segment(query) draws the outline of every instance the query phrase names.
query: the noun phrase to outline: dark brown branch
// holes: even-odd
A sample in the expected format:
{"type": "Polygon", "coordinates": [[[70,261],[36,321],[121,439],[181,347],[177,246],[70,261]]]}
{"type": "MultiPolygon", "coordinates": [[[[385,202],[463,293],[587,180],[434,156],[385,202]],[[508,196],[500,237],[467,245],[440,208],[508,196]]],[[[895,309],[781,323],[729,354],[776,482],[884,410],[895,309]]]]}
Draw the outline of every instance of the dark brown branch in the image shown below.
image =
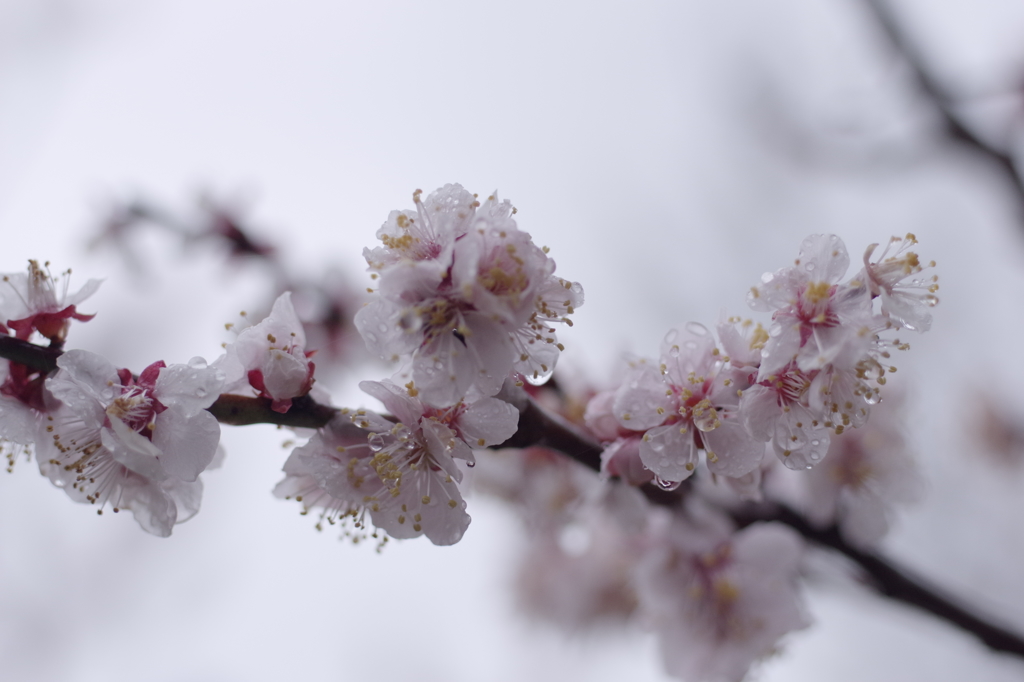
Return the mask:
{"type": "Polygon", "coordinates": [[[962,124],[953,109],[954,100],[927,66],[927,61],[911,39],[907,36],[893,12],[887,0],[864,0],[867,6],[893,47],[902,57],[910,69],[923,94],[940,117],[947,137],[951,141],[970,148],[993,163],[1009,181],[1020,208],[1024,212],[1024,178],[1009,152],[991,145],[962,124]]]}
{"type": "Polygon", "coordinates": [[[62,351],[58,349],[44,347],[6,335],[0,335],[0,357],[26,366],[34,370],[47,374],[56,370],[57,366],[56,362],[62,351]]]}
{"type": "Polygon", "coordinates": [[[523,448],[533,446],[542,446],[557,450],[596,472],[600,472],[602,447],[583,435],[572,426],[557,416],[546,412],[521,389],[516,390],[507,383],[499,397],[517,408],[520,413],[517,432],[507,441],[495,447],[500,448],[523,448]]]}
{"type": "Polygon", "coordinates": [[[845,541],[837,527],[818,528],[797,512],[783,505],[767,504],[751,506],[735,514],[734,518],[740,526],[762,521],[773,521],[787,525],[815,544],[837,551],[855,563],[863,572],[871,586],[882,595],[921,609],[974,635],[991,649],[1024,657],[1024,640],[1019,636],[978,616],[943,595],[925,581],[875,554],[857,549],[845,541]]]}
{"type": "Polygon", "coordinates": [[[208,410],[222,423],[239,426],[258,424],[275,424],[281,426],[316,429],[325,426],[339,411],[335,408],[319,404],[308,395],[293,400],[291,408],[285,414],[271,410],[271,399],[228,394],[222,394],[208,410]]]}

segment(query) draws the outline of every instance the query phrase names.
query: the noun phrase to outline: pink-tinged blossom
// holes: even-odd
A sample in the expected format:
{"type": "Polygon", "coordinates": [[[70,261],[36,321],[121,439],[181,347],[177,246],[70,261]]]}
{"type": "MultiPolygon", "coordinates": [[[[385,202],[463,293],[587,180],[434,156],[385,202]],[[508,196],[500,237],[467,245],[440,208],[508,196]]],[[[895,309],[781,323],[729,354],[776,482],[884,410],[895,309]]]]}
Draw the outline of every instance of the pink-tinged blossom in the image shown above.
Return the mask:
{"type": "Polygon", "coordinates": [[[287,479],[279,485],[278,495],[295,497],[296,491],[313,482],[328,495],[303,493],[303,498],[327,510],[328,520],[355,515],[361,524],[363,514],[369,513],[373,525],[399,540],[426,535],[434,544],[447,545],[459,542],[470,522],[458,484],[463,478],[456,459],[473,466],[473,449],[502,443],[515,433],[519,415],[515,408],[493,397],[440,409],[424,405],[416,396],[416,390],[386,382],[361,382],[360,388],[381,401],[398,422],[392,422],[370,411],[346,412],[317,433],[305,446],[296,449],[286,464],[287,479]],[[361,441],[346,420],[363,431],[361,441]]]}
{"type": "Polygon", "coordinates": [[[719,322],[717,330],[721,348],[725,356],[723,360],[736,369],[744,369],[756,373],[761,363],[761,352],[770,338],[768,333],[760,323],[738,317],[730,317],[719,322]]]}
{"type": "Polygon", "coordinates": [[[48,401],[44,388],[45,374],[21,364],[0,359],[0,438],[27,445],[35,441],[40,415],[48,410],[47,402],[52,402],[52,398],[48,401]]]}
{"type": "Polygon", "coordinates": [[[41,471],[75,500],[99,505],[101,511],[108,504],[116,511],[130,508],[142,529],[159,536],[169,536],[173,525],[189,519],[198,509],[202,488],[198,475],[210,465],[217,450],[220,432],[216,419],[206,410],[219,395],[223,380],[221,374],[198,357],[186,365],[165,366],[163,362],[153,363],[136,378],[127,370],[117,370],[103,358],[87,351],[71,350],[57,360],[59,371],[45,382],[48,390],[63,404],[45,417],[36,448],[41,471]]]}
{"type": "MultiPolygon", "coordinates": [[[[368,431],[355,424],[354,419],[367,424],[371,421],[380,428],[387,428],[387,421],[378,415],[364,410],[352,412],[344,408],[335,419],[317,431],[305,445],[295,449],[285,463],[283,470],[286,476],[273,490],[275,496],[301,503],[303,516],[312,512],[318,513],[317,530],[323,530],[324,521],[331,525],[341,525],[345,535],[357,543],[366,539],[370,535],[365,526],[365,504],[372,501],[359,494],[368,481],[377,481],[369,463],[374,454],[368,443],[368,431]],[[342,491],[337,497],[327,490],[342,491]],[[353,528],[348,528],[350,518],[353,528]]],[[[381,538],[374,532],[373,537],[379,539],[382,546],[387,537],[381,538]]]]}
{"type": "Polygon", "coordinates": [[[908,250],[918,242],[913,234],[908,233],[904,238],[892,237],[875,261],[870,260],[879,244],[870,245],[864,255],[864,270],[862,275],[869,285],[872,295],[880,298],[882,314],[897,325],[914,331],[925,332],[931,327],[931,315],[927,310],[937,304],[938,276],[915,277],[925,269],[935,267],[934,260],[922,266],[917,254],[908,250]]]}
{"type": "Polygon", "coordinates": [[[773,320],[768,339],[762,351],[760,377],[774,374],[794,361],[805,372],[821,368],[838,354],[849,336],[871,325],[871,297],[867,287],[857,280],[847,284],[839,284],[849,265],[849,256],[841,239],[834,235],[812,235],[804,240],[794,266],[763,275],[761,286],[751,287],[747,301],[754,310],[773,313],[773,320]]]}
{"type": "Polygon", "coordinates": [[[732,477],[744,476],[759,465],[765,449],[762,442],[750,435],[741,423],[739,409],[740,394],[747,384],[749,373],[728,367],[708,330],[699,324],[690,323],[682,330],[671,330],[663,341],[658,369],[650,364],[638,364],[626,377],[615,398],[613,410],[622,428],[644,432],[639,449],[640,460],[663,482],[678,482],[690,477],[698,462],[698,450],[705,450],[708,468],[714,473],[732,477]]]}
{"type": "Polygon", "coordinates": [[[855,545],[868,548],[877,544],[887,532],[897,505],[915,501],[921,492],[922,480],[906,444],[901,427],[901,413],[895,400],[887,402],[888,409],[877,411],[869,423],[862,428],[847,431],[832,439],[827,460],[806,475],[798,477],[797,483],[803,491],[799,502],[809,519],[822,526],[837,523],[845,539],[855,545]]]}
{"type": "Polygon", "coordinates": [[[635,613],[637,600],[631,577],[637,559],[643,536],[626,532],[597,505],[588,505],[581,509],[577,520],[559,528],[531,529],[529,543],[521,559],[516,580],[517,595],[521,606],[529,614],[573,631],[582,631],[610,624],[625,624],[635,613]]]}
{"type": "Polygon", "coordinates": [[[776,524],[755,524],[730,536],[726,529],[696,527],[676,517],[660,538],[654,537],[635,574],[640,614],[651,624],[658,637],[664,663],[669,674],[690,682],[734,682],[743,679],[752,664],[777,650],[780,639],[788,633],[808,626],[796,584],[802,547],[796,533],[776,524]]]}
{"type": "MultiPolygon", "coordinates": [[[[914,295],[904,291],[903,280],[922,271],[916,255],[906,249],[915,242],[912,235],[889,243],[898,246],[894,257],[887,257],[888,247],[877,264],[869,262],[872,246],[865,257],[865,269],[849,282],[841,283],[850,261],[842,241],[833,235],[813,235],[805,239],[794,265],[763,277],[761,286],[752,288],[747,300],[754,309],[772,312],[773,320],[767,336],[752,332],[750,348],[761,345],[761,361],[751,388],[745,389],[739,406],[748,431],[758,439],[771,441],[776,454],[791,469],[809,468],[825,457],[830,441],[829,428],[838,434],[866,423],[871,405],[880,401],[879,388],[886,383],[886,374],[896,370],[889,362],[891,348],[905,350],[908,345],[881,336],[894,327],[924,328],[930,319],[924,309],[938,300],[932,294],[935,283],[913,280],[908,286],[922,290],[914,295]],[[881,298],[881,315],[874,314],[873,298],[881,298]]],[[[750,362],[739,331],[727,327],[721,330],[746,364],[750,362]]]]}
{"type": "Polygon", "coordinates": [[[388,360],[411,359],[412,378],[424,402],[439,407],[451,406],[463,399],[497,394],[510,371],[518,371],[530,382],[543,383],[552,373],[561,349],[552,322],[564,322],[584,300],[581,286],[554,276],[555,264],[516,224],[512,205],[493,194],[482,203],[458,185],[447,185],[423,200],[415,193],[416,211],[393,212],[378,234],[384,246],[363,251],[375,279],[380,280],[375,299],[356,314],[356,325],[371,351],[388,360]]]}
{"type": "Polygon", "coordinates": [[[315,366],[305,349],[306,340],[304,331],[291,303],[290,292],[285,292],[276,300],[269,316],[259,323],[240,332],[236,341],[226,347],[226,355],[217,363],[226,376],[225,392],[230,393],[250,388],[263,397],[270,399],[273,411],[285,413],[290,409],[293,399],[308,394],[313,386],[315,366]]]}
{"type": "Polygon", "coordinates": [[[792,469],[808,469],[821,460],[827,454],[830,438],[830,434],[823,409],[813,410],[808,406],[808,396],[812,380],[811,376],[798,368],[794,362],[776,374],[768,375],[754,385],[744,390],[738,406],[747,431],[760,441],[771,441],[774,452],[785,465],[792,469]]]}
{"type": "Polygon", "coordinates": [[[617,394],[617,390],[607,390],[594,395],[588,403],[584,415],[585,425],[604,447],[601,458],[601,469],[603,474],[620,479],[633,486],[639,486],[654,481],[655,474],[643,464],[640,455],[640,446],[645,432],[623,428],[613,410],[617,394]]]}
{"type": "Polygon", "coordinates": [[[14,273],[2,275],[3,284],[0,288],[0,330],[5,331],[9,327],[18,339],[27,340],[36,332],[58,345],[64,342],[72,319],[87,322],[95,316],[82,314],[77,311],[77,306],[96,291],[101,284],[101,280],[90,280],[77,292],[69,293],[68,285],[71,271],[67,271],[56,277],[50,273],[47,262],[41,268],[37,261],[30,259],[27,273],[14,273]]]}

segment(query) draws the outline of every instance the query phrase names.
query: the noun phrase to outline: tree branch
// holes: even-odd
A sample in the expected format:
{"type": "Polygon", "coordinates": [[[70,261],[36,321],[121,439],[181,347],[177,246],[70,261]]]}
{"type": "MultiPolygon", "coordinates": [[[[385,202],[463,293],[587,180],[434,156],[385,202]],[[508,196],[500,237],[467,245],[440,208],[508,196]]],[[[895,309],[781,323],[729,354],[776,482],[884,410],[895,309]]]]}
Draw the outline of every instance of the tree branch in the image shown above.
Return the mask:
{"type": "Polygon", "coordinates": [[[922,53],[907,36],[893,12],[887,0],[865,0],[866,5],[892,46],[900,55],[910,69],[923,94],[941,118],[946,135],[950,141],[968,147],[994,164],[1008,180],[1020,209],[1024,214],[1024,177],[1009,153],[988,143],[962,124],[956,115],[952,105],[954,101],[927,66],[922,53]]]}
{"type": "Polygon", "coordinates": [[[63,353],[60,349],[47,348],[4,334],[0,336],[0,357],[26,366],[36,371],[47,374],[57,369],[56,359],[63,353]]]}
{"type": "Polygon", "coordinates": [[[925,581],[875,554],[857,549],[846,542],[835,525],[824,528],[815,527],[804,516],[784,505],[770,503],[749,506],[732,515],[740,528],[761,521],[773,521],[787,525],[815,544],[837,551],[855,563],[864,573],[873,589],[885,596],[925,611],[975,636],[991,649],[1024,657],[1024,638],[977,615],[946,597],[925,581]]]}
{"type": "Polygon", "coordinates": [[[223,394],[208,409],[221,423],[238,426],[258,424],[275,424],[281,426],[316,429],[324,426],[340,411],[336,408],[319,404],[308,395],[293,399],[291,408],[285,413],[280,413],[271,409],[271,399],[228,394],[223,394]]]}
{"type": "MultiPolygon", "coordinates": [[[[740,528],[761,521],[773,521],[787,525],[811,543],[840,553],[855,563],[869,579],[869,585],[880,594],[923,610],[976,636],[991,649],[1024,657],[1024,639],[955,603],[921,580],[876,554],[859,550],[846,542],[836,527],[818,528],[797,512],[783,505],[767,503],[747,505],[731,515],[740,528]]],[[[498,397],[515,406],[520,412],[519,428],[514,436],[496,448],[544,446],[558,451],[595,471],[600,471],[602,447],[556,415],[547,413],[521,389],[506,383],[498,397]]],[[[291,409],[284,414],[272,411],[270,399],[224,394],[208,409],[220,422],[232,425],[247,425],[263,423],[305,428],[318,428],[327,424],[339,411],[335,408],[319,404],[308,395],[294,399],[291,409]]],[[[21,341],[9,336],[0,335],[0,357],[28,366],[40,372],[54,372],[61,351],[21,341]]],[[[649,484],[642,488],[649,501],[662,506],[678,506],[686,488],[669,493],[649,484]]]]}

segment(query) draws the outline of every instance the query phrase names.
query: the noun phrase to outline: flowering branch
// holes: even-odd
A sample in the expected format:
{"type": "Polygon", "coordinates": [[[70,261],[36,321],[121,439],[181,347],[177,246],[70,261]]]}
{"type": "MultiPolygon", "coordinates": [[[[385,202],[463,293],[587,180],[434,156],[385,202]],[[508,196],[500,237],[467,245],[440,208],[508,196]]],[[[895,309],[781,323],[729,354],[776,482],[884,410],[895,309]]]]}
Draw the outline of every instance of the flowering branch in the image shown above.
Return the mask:
{"type": "MultiPolygon", "coordinates": [[[[448,184],[425,198],[416,190],[413,210],[393,211],[377,235],[383,246],[363,251],[376,286],[354,323],[370,351],[389,361],[406,360],[392,378],[358,384],[387,411],[336,409],[314,380],[316,365],[289,291],[280,295],[266,318],[243,329],[212,364],[200,357],[170,366],[158,360],[136,374],[86,350],[62,350],[71,322],[92,319],[76,308],[100,283],[94,279],[74,295],[34,260],[26,274],[3,275],[12,292],[1,337],[0,438],[34,447],[41,472],[76,501],[131,512],[145,531],[164,537],[199,510],[203,473],[218,455],[220,423],[316,429],[307,442],[291,451],[273,494],[297,502],[354,541],[425,537],[437,546],[459,543],[471,521],[459,484],[484,448],[521,448],[505,478],[510,499],[536,507],[550,531],[586,507],[594,540],[623,560],[595,568],[632,595],[624,601],[656,623],[669,671],[683,678],[738,678],[753,661],[771,652],[782,635],[808,625],[797,593],[802,538],[847,557],[860,567],[877,593],[911,604],[976,635],[991,648],[1024,656],[1024,640],[960,607],[874,553],[863,550],[884,534],[888,502],[899,500],[901,452],[876,457],[878,441],[898,450],[902,440],[876,419],[871,428],[875,446],[845,432],[864,427],[894,367],[891,355],[910,346],[891,334],[928,330],[939,280],[911,249],[918,242],[912,234],[869,246],[854,277],[842,282],[852,260],[839,236],[819,234],[806,237],[792,265],[762,276],[746,297],[752,310],[772,314],[769,328],[738,317],[720,318],[716,333],[693,321],[666,333],[658,359],[634,358],[619,386],[591,395],[585,405],[562,392],[556,408],[523,387],[547,382],[563,349],[556,332],[584,302],[583,286],[558,276],[548,250],[518,228],[511,203],[448,184]],[[789,470],[817,469],[829,483],[808,483],[806,504],[724,502],[707,484],[759,501],[769,450],[789,470]],[[697,658],[677,654],[679,640],[718,651],[697,658]],[[35,334],[49,340],[49,348],[27,342],[35,334]],[[568,464],[569,458],[600,475],[596,477],[568,464]]],[[[238,253],[254,253],[233,221],[220,219],[215,233],[235,241],[238,253]]]]}
{"type": "MultiPolygon", "coordinates": [[[[994,624],[958,605],[922,580],[877,554],[858,549],[845,540],[836,524],[821,528],[810,523],[806,517],[786,505],[775,503],[748,504],[731,515],[738,527],[743,528],[759,522],[778,522],[795,530],[806,540],[844,555],[859,567],[868,579],[868,585],[882,595],[915,607],[933,615],[972,634],[993,650],[1024,657],[1024,639],[1006,629],[994,624]]],[[[557,450],[593,470],[600,471],[600,446],[557,417],[546,412],[520,388],[516,391],[504,390],[500,397],[516,406],[520,413],[520,427],[515,436],[498,447],[526,447],[539,445],[557,450]]],[[[687,488],[668,491],[647,483],[641,488],[650,503],[665,506],[678,506],[687,488]]]]}
{"type": "MultiPolygon", "coordinates": [[[[867,577],[869,586],[880,594],[923,610],[972,634],[993,650],[1024,657],[1024,639],[956,604],[920,579],[876,554],[858,549],[844,539],[836,525],[818,529],[797,511],[777,503],[749,504],[731,515],[740,529],[759,522],[773,521],[789,526],[808,541],[840,553],[859,566],[867,577]]],[[[515,435],[494,448],[521,448],[543,446],[556,450],[594,471],[601,471],[601,447],[559,417],[544,410],[522,389],[507,385],[499,396],[519,410],[519,425],[515,435]]],[[[223,394],[207,409],[221,423],[232,425],[272,424],[302,428],[323,428],[338,414],[338,409],[320,404],[308,395],[293,399],[291,409],[283,414],[272,409],[270,398],[223,394]]],[[[37,345],[8,336],[0,336],[0,357],[28,366],[42,373],[57,369],[56,361],[63,351],[37,345]]],[[[678,506],[685,488],[668,492],[648,483],[642,489],[649,501],[662,506],[678,506]]]]}

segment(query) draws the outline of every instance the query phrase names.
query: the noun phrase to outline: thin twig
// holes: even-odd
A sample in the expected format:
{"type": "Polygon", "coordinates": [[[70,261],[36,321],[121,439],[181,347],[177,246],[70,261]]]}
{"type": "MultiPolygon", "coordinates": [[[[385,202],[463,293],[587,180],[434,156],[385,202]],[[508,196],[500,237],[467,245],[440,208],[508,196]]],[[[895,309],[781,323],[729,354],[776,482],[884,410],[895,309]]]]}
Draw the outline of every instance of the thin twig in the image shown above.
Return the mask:
{"type": "Polygon", "coordinates": [[[940,117],[948,140],[967,147],[986,158],[996,166],[1009,182],[1022,212],[1024,212],[1024,177],[1009,153],[988,143],[961,123],[953,108],[954,100],[931,71],[921,52],[904,31],[894,14],[887,0],[865,0],[866,5],[895,50],[899,53],[910,69],[923,94],[940,117]]]}

